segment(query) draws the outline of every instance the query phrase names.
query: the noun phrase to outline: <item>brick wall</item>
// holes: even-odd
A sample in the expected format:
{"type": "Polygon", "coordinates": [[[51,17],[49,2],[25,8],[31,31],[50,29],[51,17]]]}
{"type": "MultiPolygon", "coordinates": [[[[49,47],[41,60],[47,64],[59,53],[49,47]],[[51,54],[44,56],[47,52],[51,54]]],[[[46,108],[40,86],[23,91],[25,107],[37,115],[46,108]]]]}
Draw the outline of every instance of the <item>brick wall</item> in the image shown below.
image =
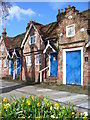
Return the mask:
{"type": "Polygon", "coordinates": [[[23,63],[22,74],[22,78],[23,80],[32,81],[38,82],[40,80],[39,77],[40,79],[39,72],[39,71],[43,69],[44,67],[45,69],[45,58],[43,53],[43,49],[45,48],[44,44],[45,43],[40,40],[40,36],[38,34],[34,29],[33,27],[30,32],[30,35],[28,37],[24,46],[23,53],[23,63]],[[42,61],[41,65],[35,65],[35,55],[37,54],[41,54],[42,61]],[[30,36],[33,36],[31,35],[36,35],[36,43],[31,45],[29,44],[30,36]],[[31,66],[29,65],[28,67],[26,64],[26,56],[31,56],[31,66]]]}
{"type": "Polygon", "coordinates": [[[67,49],[74,48],[83,47],[83,85],[87,85],[88,83],[88,62],[85,62],[85,57],[88,57],[88,52],[87,52],[85,47],[85,43],[87,43],[88,39],[87,30],[88,26],[88,22],[89,21],[85,20],[85,17],[79,14],[79,12],[74,9],[76,8],[70,7],[66,9],[66,14],[64,18],[59,24],[59,26],[57,30],[59,36],[61,32],[62,34],[63,32],[63,37],[59,37],[59,45],[60,43],[59,47],[58,60],[58,83],[63,83],[63,49],[67,49]],[[66,26],[71,25],[71,24],[75,24],[75,36],[73,37],[67,38],[66,35],[66,26]],[[84,32],[81,33],[80,31],[82,27],[83,29],[84,27],[84,32]],[[73,19],[68,19],[68,18],[71,14],[72,18],[73,19]]]}

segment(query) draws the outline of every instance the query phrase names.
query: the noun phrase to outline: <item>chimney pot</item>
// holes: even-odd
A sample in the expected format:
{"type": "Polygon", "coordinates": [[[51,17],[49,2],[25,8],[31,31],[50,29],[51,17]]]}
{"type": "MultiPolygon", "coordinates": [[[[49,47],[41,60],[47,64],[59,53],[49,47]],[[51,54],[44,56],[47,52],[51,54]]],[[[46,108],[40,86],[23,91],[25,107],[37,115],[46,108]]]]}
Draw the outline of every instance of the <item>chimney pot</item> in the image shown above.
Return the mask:
{"type": "Polygon", "coordinates": [[[71,8],[70,4],[68,7],[69,8],[71,8]]]}
{"type": "Polygon", "coordinates": [[[58,9],[58,15],[60,15],[60,9],[58,9]]]}
{"type": "Polygon", "coordinates": [[[61,13],[63,13],[63,9],[61,9],[61,13]]]}
{"type": "Polygon", "coordinates": [[[3,28],[2,36],[5,37],[6,37],[7,32],[6,34],[6,28],[3,28]]]}

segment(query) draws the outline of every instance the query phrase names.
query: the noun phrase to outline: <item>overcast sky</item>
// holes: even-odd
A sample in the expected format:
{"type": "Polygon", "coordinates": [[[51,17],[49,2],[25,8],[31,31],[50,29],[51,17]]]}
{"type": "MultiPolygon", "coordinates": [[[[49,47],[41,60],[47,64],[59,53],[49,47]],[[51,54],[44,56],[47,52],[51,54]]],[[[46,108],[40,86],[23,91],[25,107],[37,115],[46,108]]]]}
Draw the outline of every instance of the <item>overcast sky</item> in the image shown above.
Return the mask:
{"type": "MultiPolygon", "coordinates": [[[[58,12],[58,9],[63,9],[64,11],[66,7],[67,8],[70,3],[71,6],[75,6],[77,10],[81,11],[80,12],[88,9],[88,2],[61,2],[55,3],[57,2],[32,2],[34,3],[30,2],[18,2],[14,3],[13,1],[12,6],[9,11],[9,16],[7,18],[7,22],[6,20],[5,26],[7,31],[7,35],[12,37],[22,33],[26,31],[26,27],[28,22],[31,20],[35,20],[35,21],[43,24],[47,24],[51,22],[56,21],[56,16],[58,12]]],[[[4,29],[4,24],[3,22],[1,23],[0,21],[0,36],[2,32],[3,27],[4,29]]]]}

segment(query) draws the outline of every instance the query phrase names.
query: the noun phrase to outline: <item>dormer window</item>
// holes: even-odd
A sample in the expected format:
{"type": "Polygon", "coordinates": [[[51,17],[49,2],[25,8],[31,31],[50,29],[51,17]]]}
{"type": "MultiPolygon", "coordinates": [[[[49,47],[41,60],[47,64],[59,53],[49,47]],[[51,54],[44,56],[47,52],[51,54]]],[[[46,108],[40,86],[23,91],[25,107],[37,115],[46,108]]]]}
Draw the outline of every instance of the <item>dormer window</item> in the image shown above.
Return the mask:
{"type": "Polygon", "coordinates": [[[36,42],[36,36],[34,35],[32,36],[30,36],[30,45],[33,44],[37,43],[36,42]]]}
{"type": "Polygon", "coordinates": [[[75,24],[71,24],[73,25],[66,26],[66,37],[71,37],[75,36],[75,24]]]}

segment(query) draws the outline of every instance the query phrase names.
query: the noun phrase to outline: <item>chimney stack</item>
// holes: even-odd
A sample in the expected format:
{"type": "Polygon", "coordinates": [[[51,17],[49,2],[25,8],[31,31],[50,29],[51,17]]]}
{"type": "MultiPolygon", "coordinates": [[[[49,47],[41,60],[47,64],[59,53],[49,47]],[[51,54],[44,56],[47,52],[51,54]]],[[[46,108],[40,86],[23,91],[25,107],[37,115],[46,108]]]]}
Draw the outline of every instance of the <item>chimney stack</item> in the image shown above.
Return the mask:
{"type": "Polygon", "coordinates": [[[61,13],[63,13],[63,9],[61,9],[61,13]]]}
{"type": "Polygon", "coordinates": [[[6,30],[6,28],[3,28],[2,37],[4,37],[5,38],[7,33],[6,30]]]}
{"type": "Polygon", "coordinates": [[[58,15],[60,15],[60,9],[58,9],[58,15]]]}
{"type": "Polygon", "coordinates": [[[71,7],[69,4],[68,8],[70,9],[71,7]]]}

